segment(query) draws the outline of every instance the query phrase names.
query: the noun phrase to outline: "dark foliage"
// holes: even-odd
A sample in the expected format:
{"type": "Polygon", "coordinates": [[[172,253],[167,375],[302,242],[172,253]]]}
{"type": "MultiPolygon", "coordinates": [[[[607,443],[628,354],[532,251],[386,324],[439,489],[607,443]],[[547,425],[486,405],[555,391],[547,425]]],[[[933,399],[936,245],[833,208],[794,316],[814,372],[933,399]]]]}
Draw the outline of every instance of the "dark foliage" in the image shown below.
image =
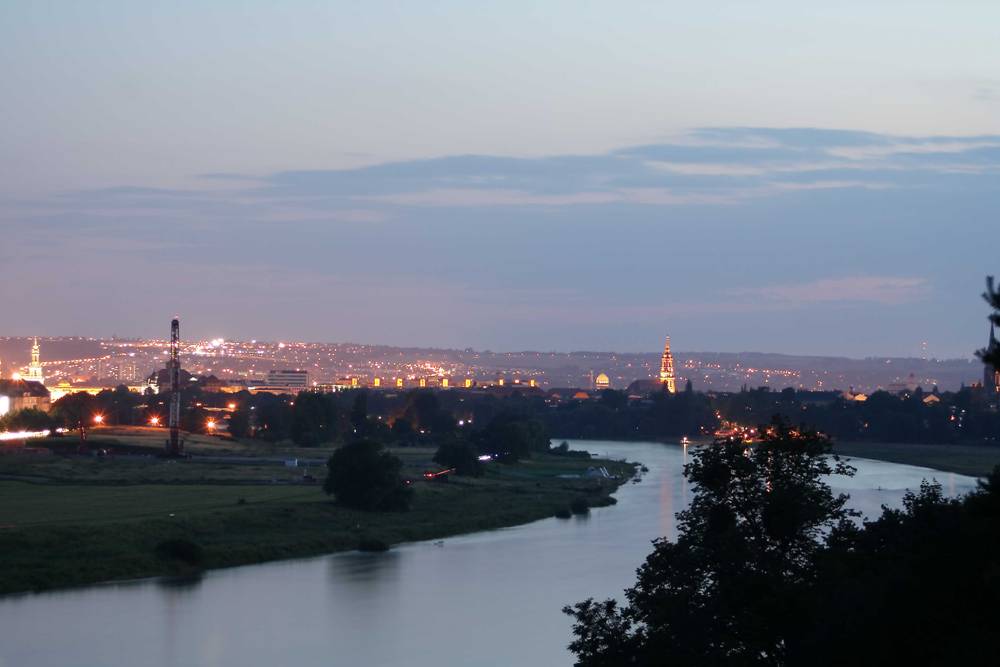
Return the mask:
{"type": "Polygon", "coordinates": [[[338,435],[338,412],[335,405],[328,395],[310,392],[304,392],[297,395],[292,405],[291,424],[291,438],[297,444],[305,446],[312,446],[335,441],[338,435]]]}
{"type": "Polygon", "coordinates": [[[697,487],[691,508],[679,514],[678,541],[659,540],[626,595],[626,605],[588,600],[565,610],[575,617],[573,649],[580,665],[777,665],[996,664],[993,648],[1000,639],[1000,467],[975,492],[962,499],[945,499],[940,485],[924,483],[919,491],[906,494],[902,509],[885,509],[880,518],[860,524],[848,519],[841,496],[834,496],[820,478],[843,465],[822,455],[828,444],[816,434],[794,432],[779,423],[767,440],[744,455],[743,446],[719,443],[696,452],[685,473],[697,487]]]}
{"type": "MultiPolygon", "coordinates": [[[[1000,328],[1000,290],[996,289],[993,275],[986,278],[986,290],[982,295],[992,309],[993,312],[989,314],[989,319],[994,326],[1000,328]]],[[[988,364],[996,368],[1000,368],[1000,348],[992,350],[982,349],[977,354],[984,363],[988,364]]]]}
{"type": "Polygon", "coordinates": [[[155,549],[157,556],[164,560],[173,561],[190,566],[197,566],[202,564],[204,560],[204,554],[203,549],[199,544],[187,539],[169,539],[159,543],[155,549]]]}
{"type": "Polygon", "coordinates": [[[0,417],[0,431],[8,430],[13,431],[19,431],[23,430],[34,431],[39,431],[53,428],[57,422],[45,412],[34,408],[28,408],[11,412],[0,417]]]}
{"type": "Polygon", "coordinates": [[[400,459],[383,450],[379,443],[369,440],[360,440],[337,449],[328,461],[328,475],[323,486],[327,494],[333,495],[339,504],[357,509],[399,511],[408,509],[412,496],[412,490],[400,476],[401,464],[400,459]]]}
{"type": "Polygon", "coordinates": [[[482,463],[478,460],[479,452],[474,445],[464,440],[456,439],[442,444],[433,457],[433,461],[447,468],[454,468],[457,474],[465,476],[480,476],[483,471],[482,463]]]}
{"type": "Polygon", "coordinates": [[[388,551],[390,547],[387,543],[377,538],[367,537],[363,537],[359,539],[358,548],[359,551],[370,552],[381,552],[388,551]]]}
{"type": "Polygon", "coordinates": [[[580,514],[580,515],[589,513],[590,506],[586,497],[575,497],[570,504],[570,511],[574,514],[580,514]]]}
{"type": "Polygon", "coordinates": [[[834,495],[821,478],[833,472],[849,474],[853,471],[834,457],[828,457],[829,441],[813,432],[797,432],[778,420],[768,430],[763,442],[748,449],[741,444],[721,441],[695,451],[684,473],[696,487],[691,507],[678,514],[679,534],[676,543],[661,539],[638,573],[638,582],[626,593],[628,604],[621,608],[613,602],[588,600],[565,610],[575,617],[573,649],[581,665],[742,664],[785,664],[789,634],[798,621],[801,590],[811,581],[813,560],[820,549],[822,534],[849,521],[845,496],[834,495]]]}
{"type": "Polygon", "coordinates": [[[494,417],[485,428],[475,434],[479,450],[490,455],[501,461],[515,461],[530,457],[533,452],[548,452],[550,439],[545,423],[538,419],[527,418],[514,412],[505,412],[494,417]]]}

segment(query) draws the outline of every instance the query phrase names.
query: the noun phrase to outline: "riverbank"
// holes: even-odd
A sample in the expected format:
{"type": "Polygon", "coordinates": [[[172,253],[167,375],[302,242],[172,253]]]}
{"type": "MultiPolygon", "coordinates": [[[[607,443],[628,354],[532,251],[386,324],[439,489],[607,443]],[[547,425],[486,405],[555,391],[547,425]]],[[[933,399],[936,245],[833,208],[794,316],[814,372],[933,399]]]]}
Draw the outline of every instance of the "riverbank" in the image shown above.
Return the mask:
{"type": "Polygon", "coordinates": [[[858,457],[920,466],[977,477],[981,477],[990,473],[996,465],[1000,465],[1000,446],[960,444],[933,444],[854,442],[834,442],[833,452],[848,457],[858,457]]]}
{"type": "MultiPolygon", "coordinates": [[[[415,496],[411,511],[400,513],[361,512],[339,507],[323,493],[318,483],[303,477],[303,470],[265,462],[170,461],[141,457],[120,457],[109,459],[21,456],[0,456],[0,594],[43,590],[115,580],[190,573],[194,571],[357,549],[361,545],[390,545],[512,526],[567,512],[574,500],[585,499],[591,507],[611,503],[610,494],[635,473],[632,464],[546,455],[513,465],[490,464],[481,478],[452,478],[446,482],[423,481],[421,471],[435,468],[432,449],[405,448],[394,452],[402,458],[407,475],[414,479],[415,496]],[[583,476],[588,466],[603,465],[619,479],[591,479],[583,476]],[[163,548],[165,543],[196,545],[196,554],[163,548]]],[[[330,452],[312,449],[310,455],[321,459],[330,452]]],[[[311,473],[320,479],[324,471],[315,468],[311,473]]]]}

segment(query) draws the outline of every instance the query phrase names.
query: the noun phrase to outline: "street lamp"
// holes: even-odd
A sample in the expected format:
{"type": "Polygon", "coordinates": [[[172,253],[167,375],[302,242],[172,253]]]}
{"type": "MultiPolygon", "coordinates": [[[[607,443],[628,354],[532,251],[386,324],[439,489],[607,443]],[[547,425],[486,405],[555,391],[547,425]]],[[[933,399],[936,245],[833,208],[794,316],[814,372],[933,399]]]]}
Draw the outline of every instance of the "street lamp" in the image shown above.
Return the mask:
{"type": "Polygon", "coordinates": [[[213,433],[216,427],[216,422],[213,420],[209,420],[206,424],[207,427],[209,432],[213,433]]]}
{"type": "Polygon", "coordinates": [[[93,420],[96,425],[98,425],[102,424],[104,420],[104,416],[99,414],[93,417],[93,420]]]}
{"type": "Polygon", "coordinates": [[[154,416],[150,418],[149,423],[152,426],[158,426],[160,422],[160,418],[158,416],[154,416]]]}

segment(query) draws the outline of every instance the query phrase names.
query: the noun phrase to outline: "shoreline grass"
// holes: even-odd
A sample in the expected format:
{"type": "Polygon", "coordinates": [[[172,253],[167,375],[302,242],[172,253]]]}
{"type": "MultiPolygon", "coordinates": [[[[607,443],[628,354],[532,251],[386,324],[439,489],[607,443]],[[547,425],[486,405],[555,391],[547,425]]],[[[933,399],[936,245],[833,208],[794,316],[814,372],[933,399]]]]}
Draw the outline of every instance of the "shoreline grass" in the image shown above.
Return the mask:
{"type": "Polygon", "coordinates": [[[447,482],[425,482],[418,473],[430,466],[431,449],[398,450],[416,491],[411,511],[399,513],[363,512],[340,507],[323,493],[318,483],[302,483],[302,469],[190,461],[176,462],[50,457],[0,456],[0,595],[158,576],[184,576],[202,570],[345,551],[375,544],[392,545],[518,525],[553,516],[585,497],[595,506],[611,503],[606,498],[635,473],[633,464],[544,455],[513,465],[491,464],[483,478],[453,478],[447,482]],[[198,548],[198,566],[164,557],[162,546],[167,541],[189,542],[198,548]],[[566,479],[557,475],[580,474],[593,465],[605,465],[620,480],[566,479]]]}

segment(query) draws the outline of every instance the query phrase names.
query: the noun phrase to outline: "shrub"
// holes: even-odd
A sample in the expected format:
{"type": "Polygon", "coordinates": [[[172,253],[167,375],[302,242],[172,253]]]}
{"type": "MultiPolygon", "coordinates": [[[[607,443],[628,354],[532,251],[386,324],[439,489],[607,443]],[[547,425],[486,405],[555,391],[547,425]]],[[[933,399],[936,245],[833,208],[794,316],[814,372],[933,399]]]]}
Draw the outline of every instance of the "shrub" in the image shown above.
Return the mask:
{"type": "Polygon", "coordinates": [[[580,515],[589,513],[589,503],[587,498],[583,497],[575,497],[570,504],[570,509],[573,514],[580,514],[580,515]]]}
{"type": "Polygon", "coordinates": [[[359,539],[358,548],[359,551],[370,552],[381,552],[388,551],[390,547],[387,543],[377,538],[365,537],[359,539]]]}
{"type": "Polygon", "coordinates": [[[191,566],[197,566],[202,564],[204,560],[204,552],[202,547],[191,540],[180,538],[166,540],[161,542],[156,546],[155,551],[158,557],[165,560],[176,562],[191,566]]]}

